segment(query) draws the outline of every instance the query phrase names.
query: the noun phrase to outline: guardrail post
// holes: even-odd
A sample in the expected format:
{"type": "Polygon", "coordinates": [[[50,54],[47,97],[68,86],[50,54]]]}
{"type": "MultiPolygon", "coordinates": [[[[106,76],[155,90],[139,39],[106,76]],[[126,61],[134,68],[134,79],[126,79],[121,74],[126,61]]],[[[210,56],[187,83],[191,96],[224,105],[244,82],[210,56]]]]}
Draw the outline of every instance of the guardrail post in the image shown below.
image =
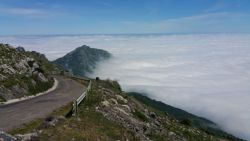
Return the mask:
{"type": "Polygon", "coordinates": [[[78,108],[77,101],[75,101],[75,115],[78,119],[78,108]]]}

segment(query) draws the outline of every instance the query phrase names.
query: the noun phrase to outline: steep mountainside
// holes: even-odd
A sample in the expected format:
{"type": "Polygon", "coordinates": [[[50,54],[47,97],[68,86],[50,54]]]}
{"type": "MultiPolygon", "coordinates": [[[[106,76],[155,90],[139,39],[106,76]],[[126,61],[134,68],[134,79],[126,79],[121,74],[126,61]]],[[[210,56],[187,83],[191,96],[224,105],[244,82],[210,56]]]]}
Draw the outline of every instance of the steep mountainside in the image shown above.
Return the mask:
{"type": "Polygon", "coordinates": [[[111,54],[104,50],[91,48],[85,45],[82,46],[77,48],[73,51],[65,55],[65,56],[54,61],[54,63],[60,66],[71,73],[75,75],[81,76],[85,76],[86,73],[91,73],[95,67],[98,62],[102,60],[107,59],[111,57],[111,54]]]}
{"type": "Polygon", "coordinates": [[[58,71],[55,66],[48,61],[45,56],[39,53],[35,52],[27,52],[21,47],[15,48],[7,44],[0,44],[0,102],[29,95],[32,95],[46,90],[52,86],[54,81],[50,74],[54,72],[58,71]]]}
{"type": "Polygon", "coordinates": [[[68,112],[72,104],[70,104],[56,111],[46,119],[34,121],[10,132],[12,135],[19,134],[26,134],[25,136],[32,136],[33,140],[50,141],[54,140],[67,141],[71,140],[96,141],[115,141],[119,140],[124,141],[152,141],[150,140],[159,141],[223,141],[238,140],[235,138],[222,137],[205,132],[188,124],[181,123],[173,117],[172,118],[168,112],[163,112],[150,105],[141,102],[132,96],[130,96],[123,92],[117,82],[108,80],[92,80],[92,87],[85,100],[80,105],[78,109],[78,117],[64,117],[68,112]]]}
{"type": "Polygon", "coordinates": [[[221,129],[213,122],[204,118],[196,116],[181,109],[176,108],[166,104],[159,101],[154,100],[147,97],[142,94],[134,92],[132,92],[126,93],[139,101],[154,108],[160,110],[158,111],[166,112],[172,117],[178,120],[180,123],[185,124],[191,126],[195,128],[198,128],[210,134],[212,134],[221,137],[225,137],[229,139],[236,140],[238,140],[239,139],[225,132],[221,129]]]}

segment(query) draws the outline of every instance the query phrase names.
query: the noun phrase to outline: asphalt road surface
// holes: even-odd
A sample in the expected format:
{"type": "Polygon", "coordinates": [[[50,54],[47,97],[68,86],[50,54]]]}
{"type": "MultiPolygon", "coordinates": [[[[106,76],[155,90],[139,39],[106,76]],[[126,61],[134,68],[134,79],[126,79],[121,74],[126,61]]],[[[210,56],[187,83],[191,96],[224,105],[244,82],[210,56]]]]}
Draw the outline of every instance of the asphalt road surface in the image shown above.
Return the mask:
{"type": "Polygon", "coordinates": [[[60,77],[55,77],[58,81],[58,85],[56,89],[54,91],[50,92],[47,94],[36,97],[35,98],[22,101],[8,105],[0,105],[0,130],[7,131],[14,128],[18,127],[23,124],[33,120],[37,118],[43,118],[47,116],[56,109],[73,101],[79,97],[83,92],[86,88],[85,86],[75,81],[68,78],[60,77]]]}

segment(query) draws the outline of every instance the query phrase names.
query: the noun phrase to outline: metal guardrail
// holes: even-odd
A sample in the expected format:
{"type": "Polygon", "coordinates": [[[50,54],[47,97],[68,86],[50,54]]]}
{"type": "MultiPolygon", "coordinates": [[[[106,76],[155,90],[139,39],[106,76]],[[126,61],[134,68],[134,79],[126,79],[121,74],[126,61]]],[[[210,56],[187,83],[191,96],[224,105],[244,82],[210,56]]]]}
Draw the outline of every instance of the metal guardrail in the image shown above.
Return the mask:
{"type": "MultiPolygon", "coordinates": [[[[89,79],[89,84],[86,91],[85,91],[81,94],[82,95],[78,97],[73,104],[73,108],[72,111],[73,109],[73,114],[74,116],[78,116],[78,107],[80,103],[84,100],[88,93],[91,89],[92,85],[92,81],[90,80],[89,79]]],[[[77,78],[80,79],[82,78],[77,78]]]]}
{"type": "Polygon", "coordinates": [[[89,91],[90,91],[91,87],[91,83],[92,83],[90,79],[90,82],[88,86],[86,91],[82,93],[82,95],[76,100],[77,106],[79,105],[86,96],[89,91]]]}

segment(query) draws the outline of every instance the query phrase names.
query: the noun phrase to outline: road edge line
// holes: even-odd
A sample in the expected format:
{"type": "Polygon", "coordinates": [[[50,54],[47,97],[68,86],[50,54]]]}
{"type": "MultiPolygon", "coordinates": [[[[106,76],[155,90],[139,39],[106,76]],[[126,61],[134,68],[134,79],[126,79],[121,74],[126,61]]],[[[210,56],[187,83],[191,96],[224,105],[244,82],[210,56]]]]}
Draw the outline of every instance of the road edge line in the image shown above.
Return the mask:
{"type": "Polygon", "coordinates": [[[54,83],[52,87],[47,90],[43,92],[41,92],[37,94],[31,96],[21,97],[23,98],[12,99],[5,102],[0,103],[0,105],[7,105],[15,103],[22,101],[28,100],[34,98],[38,97],[42,95],[48,94],[50,92],[54,91],[58,86],[58,80],[56,78],[52,78],[54,79],[54,83]]]}

